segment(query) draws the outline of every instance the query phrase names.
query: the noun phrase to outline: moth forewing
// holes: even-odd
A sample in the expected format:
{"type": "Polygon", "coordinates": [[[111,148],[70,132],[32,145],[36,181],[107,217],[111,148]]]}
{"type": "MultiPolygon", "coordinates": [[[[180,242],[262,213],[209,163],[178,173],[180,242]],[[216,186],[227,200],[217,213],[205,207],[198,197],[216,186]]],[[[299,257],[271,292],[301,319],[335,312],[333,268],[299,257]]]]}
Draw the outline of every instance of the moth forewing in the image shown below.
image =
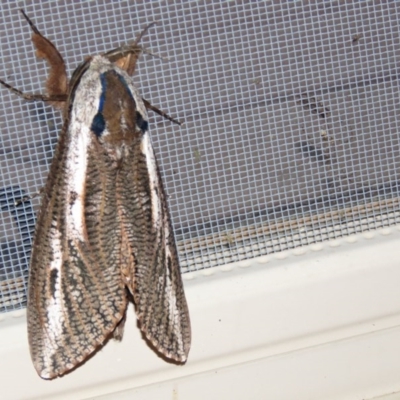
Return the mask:
{"type": "MultiPolygon", "coordinates": [[[[131,78],[141,48],[137,45],[140,36],[133,45],[114,50],[101,56],[88,57],[75,71],[68,86],[54,80],[54,74],[48,79],[47,96],[37,95],[30,96],[11,88],[17,94],[27,99],[65,102],[63,126],[48,177],[38,218],[31,258],[28,297],[28,336],[33,363],[41,378],[50,379],[63,375],[84,361],[113,335],[121,336],[128,299],[126,288],[132,293],[140,326],[146,337],[163,356],[181,362],[186,361],[190,346],[191,336],[189,315],[184,293],[175,243],[161,178],[149,136],[146,108],[153,108],[148,102],[143,102],[131,78]]],[[[60,68],[61,55],[50,41],[43,37],[25,15],[34,32],[34,43],[43,58],[47,58],[51,73],[60,68]],[[49,49],[38,48],[43,45],[49,49]]]]}
{"type": "Polygon", "coordinates": [[[116,178],[117,170],[108,168],[107,160],[103,155],[89,124],[98,113],[98,105],[89,99],[91,95],[100,96],[101,86],[99,76],[114,66],[104,59],[105,66],[95,57],[76,85],[71,88],[69,110],[64,128],[65,142],[61,149],[57,149],[60,157],[54,159],[51,171],[54,175],[48,178],[52,183],[51,187],[46,186],[46,197],[39,214],[31,261],[28,303],[28,330],[32,356],[35,367],[43,378],[51,378],[63,374],[81,362],[107,340],[123,317],[126,309],[127,301],[125,285],[121,277],[118,253],[120,249],[117,201],[110,193],[116,178]],[[108,205],[106,212],[103,206],[105,201],[108,205]]]}
{"type": "Polygon", "coordinates": [[[149,172],[149,178],[151,198],[151,212],[153,229],[156,233],[156,239],[154,243],[153,258],[153,268],[146,268],[145,262],[137,264],[137,276],[139,277],[135,300],[139,320],[146,335],[156,348],[167,357],[180,362],[185,362],[190,348],[191,333],[189,315],[182,284],[177,251],[174,238],[161,177],[149,135],[145,134],[141,148],[146,157],[147,168],[149,172]],[[155,281],[157,283],[156,290],[154,290],[155,281]]]}

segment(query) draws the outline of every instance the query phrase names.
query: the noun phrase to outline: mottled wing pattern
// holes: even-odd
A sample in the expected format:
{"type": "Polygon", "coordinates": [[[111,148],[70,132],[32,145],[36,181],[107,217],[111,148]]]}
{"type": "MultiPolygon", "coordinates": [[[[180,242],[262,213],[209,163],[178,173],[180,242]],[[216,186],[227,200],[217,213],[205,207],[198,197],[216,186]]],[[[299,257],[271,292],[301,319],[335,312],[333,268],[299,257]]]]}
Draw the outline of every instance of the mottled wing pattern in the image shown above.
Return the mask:
{"type": "MultiPolygon", "coordinates": [[[[123,225],[129,238],[129,244],[133,252],[133,264],[131,270],[131,281],[129,288],[134,297],[137,315],[141,328],[147,338],[162,355],[179,362],[185,362],[190,348],[191,333],[188,309],[183,289],[178,257],[161,178],[154,153],[148,133],[144,133],[138,145],[134,147],[118,176],[118,188],[120,192],[124,211],[123,225]]],[[[142,100],[135,99],[137,103],[142,100]]]]}
{"type": "Polygon", "coordinates": [[[28,300],[28,332],[32,359],[35,367],[41,377],[49,379],[63,374],[80,363],[107,339],[123,316],[126,309],[127,299],[125,286],[119,267],[121,254],[120,225],[114,191],[117,171],[110,169],[109,161],[90,131],[90,123],[96,111],[97,103],[92,110],[84,98],[89,95],[88,87],[94,82],[85,81],[85,76],[77,87],[72,108],[62,131],[53,161],[37,223],[34,243],[32,252],[28,300]]]}

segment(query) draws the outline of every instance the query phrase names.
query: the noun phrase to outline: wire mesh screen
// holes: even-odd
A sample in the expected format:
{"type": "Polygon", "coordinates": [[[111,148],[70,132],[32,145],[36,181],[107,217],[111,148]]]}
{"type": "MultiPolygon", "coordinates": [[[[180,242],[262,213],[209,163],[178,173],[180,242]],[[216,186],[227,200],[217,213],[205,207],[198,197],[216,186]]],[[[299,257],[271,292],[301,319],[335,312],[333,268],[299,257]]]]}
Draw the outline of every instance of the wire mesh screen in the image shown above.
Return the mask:
{"type": "MultiPolygon", "coordinates": [[[[159,21],[143,41],[144,46],[170,59],[165,62],[145,54],[140,60],[134,80],[144,98],[185,123],[182,129],[155,115],[150,115],[150,130],[166,189],[183,272],[206,268],[393,224],[399,222],[399,134],[397,115],[399,100],[398,78],[399,38],[397,2],[330,1],[306,2],[232,2],[85,1],[79,2],[53,1],[35,3],[17,2],[45,36],[52,40],[63,56],[70,74],[86,56],[101,53],[133,40],[143,27],[154,20],[159,21]]],[[[26,303],[27,276],[32,238],[40,196],[15,204],[17,200],[36,192],[44,185],[61,124],[61,116],[46,104],[25,102],[4,88],[0,88],[1,161],[1,210],[0,311],[22,308],[26,303]]],[[[46,74],[46,64],[35,58],[30,28],[19,12],[14,1],[3,1],[0,13],[1,44],[0,49],[0,78],[27,93],[43,93],[46,74]]]]}

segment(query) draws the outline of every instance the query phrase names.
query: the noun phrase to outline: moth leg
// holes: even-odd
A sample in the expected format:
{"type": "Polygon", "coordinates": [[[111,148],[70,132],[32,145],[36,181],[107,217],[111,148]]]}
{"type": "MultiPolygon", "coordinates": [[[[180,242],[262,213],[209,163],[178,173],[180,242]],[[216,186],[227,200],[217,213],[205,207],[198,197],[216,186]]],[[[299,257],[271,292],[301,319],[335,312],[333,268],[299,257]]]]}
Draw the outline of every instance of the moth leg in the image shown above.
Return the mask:
{"type": "Polygon", "coordinates": [[[36,192],[31,195],[26,195],[22,197],[14,202],[14,206],[16,207],[25,202],[33,199],[37,197],[43,193],[44,189],[44,187],[43,187],[38,191],[36,192]]]}
{"type": "Polygon", "coordinates": [[[174,119],[164,112],[159,109],[143,98],[142,99],[142,100],[146,108],[151,110],[164,118],[172,122],[181,126],[183,123],[174,119]]]}
{"type": "Polygon", "coordinates": [[[21,91],[13,87],[2,80],[0,80],[0,84],[2,85],[11,91],[18,96],[26,100],[31,101],[40,101],[53,103],[54,102],[61,103],[63,104],[67,99],[67,94],[63,94],[47,96],[48,95],[38,94],[30,94],[24,93],[21,91]]]}
{"type": "Polygon", "coordinates": [[[40,100],[50,102],[52,106],[62,109],[67,98],[68,84],[68,80],[64,60],[52,42],[43,36],[21,8],[21,12],[26,20],[29,24],[33,32],[31,39],[36,49],[36,56],[46,60],[49,66],[49,74],[46,83],[46,90],[47,96],[31,95],[21,95],[21,92],[13,90],[16,94],[21,96],[28,100],[40,100]]]}

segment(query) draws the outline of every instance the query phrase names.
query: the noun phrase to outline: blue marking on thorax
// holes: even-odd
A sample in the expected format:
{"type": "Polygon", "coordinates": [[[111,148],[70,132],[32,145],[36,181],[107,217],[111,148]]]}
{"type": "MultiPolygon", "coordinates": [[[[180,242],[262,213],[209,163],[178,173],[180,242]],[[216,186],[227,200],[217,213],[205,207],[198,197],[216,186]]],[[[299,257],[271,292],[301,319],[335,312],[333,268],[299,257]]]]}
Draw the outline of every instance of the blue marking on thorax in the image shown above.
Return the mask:
{"type": "Polygon", "coordinates": [[[137,110],[136,115],[136,125],[143,131],[141,132],[146,132],[148,128],[148,121],[144,120],[141,114],[137,110]]]}
{"type": "MultiPolygon", "coordinates": [[[[135,114],[136,120],[136,124],[143,133],[147,131],[148,127],[148,121],[144,120],[144,119],[140,112],[136,111],[136,116],[135,114]]],[[[131,98],[135,105],[136,109],[137,109],[136,103],[134,99],[127,83],[124,78],[124,77],[119,74],[118,73],[118,77],[121,82],[126,88],[131,98]]]]}
{"type": "MultiPolygon", "coordinates": [[[[95,133],[97,137],[100,137],[104,131],[106,127],[106,122],[103,115],[103,112],[107,87],[107,82],[105,76],[106,72],[100,75],[100,78],[102,89],[99,101],[98,111],[94,117],[91,126],[91,130],[95,133]]],[[[143,133],[147,131],[148,127],[148,121],[143,118],[142,114],[137,110],[134,117],[136,125],[143,133]]],[[[134,98],[124,77],[117,73],[118,78],[125,88],[136,107],[136,103],[134,98]]]]}
{"type": "Polygon", "coordinates": [[[134,102],[135,104],[136,106],[136,104],[133,97],[128,85],[124,78],[124,77],[119,74],[117,74],[118,78],[120,81],[124,86],[129,94],[129,95],[134,102]]]}
{"type": "Polygon", "coordinates": [[[100,97],[98,112],[97,113],[93,119],[91,127],[91,130],[99,137],[100,137],[104,130],[106,125],[103,114],[102,115],[104,106],[106,89],[107,89],[107,84],[105,79],[105,75],[104,73],[100,75],[100,79],[102,87],[102,91],[100,97]]]}

